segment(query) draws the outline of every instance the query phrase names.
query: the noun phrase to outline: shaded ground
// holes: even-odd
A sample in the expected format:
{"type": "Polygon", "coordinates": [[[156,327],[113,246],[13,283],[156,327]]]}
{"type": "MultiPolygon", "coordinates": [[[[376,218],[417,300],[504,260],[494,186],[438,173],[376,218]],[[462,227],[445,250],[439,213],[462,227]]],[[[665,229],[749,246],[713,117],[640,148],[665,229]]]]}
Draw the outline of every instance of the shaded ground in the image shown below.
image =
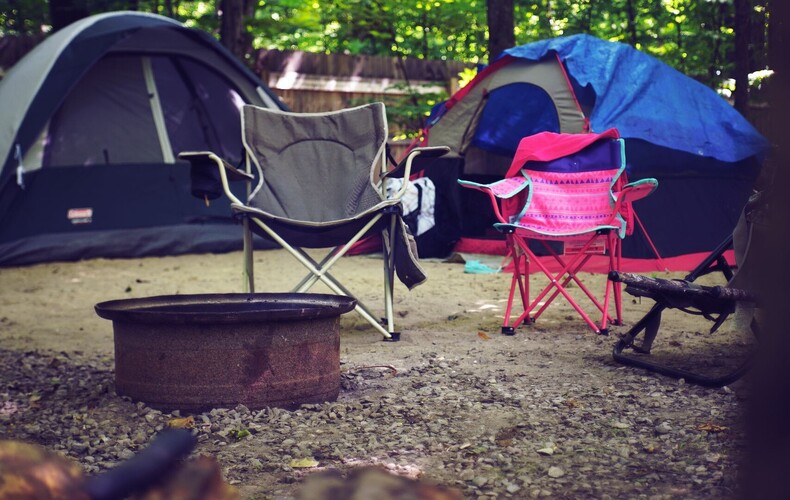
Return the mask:
{"type": "MultiPolygon", "coordinates": [[[[453,486],[471,498],[482,496],[717,498],[733,496],[737,483],[737,460],[743,443],[739,420],[749,380],[721,389],[705,389],[616,364],[611,358],[611,347],[624,327],[615,327],[610,337],[594,336],[564,303],[552,306],[540,321],[509,338],[498,333],[510,275],[464,275],[463,265],[426,261],[429,282],[408,293],[402,286],[395,290],[402,342],[386,344],[352,312],[341,319],[342,390],[337,402],[305,406],[297,411],[230,409],[194,414],[199,441],[197,452],[218,458],[226,478],[240,489],[243,498],[287,498],[296,494],[305,475],[324,469],[346,469],[377,463],[395,472],[453,486]],[[307,457],[318,465],[305,469],[292,466],[307,457]]],[[[165,414],[117,396],[113,393],[112,324],[95,316],[92,305],[103,300],[164,294],[239,292],[241,288],[241,255],[229,254],[50,264],[0,270],[0,427],[4,436],[40,443],[78,460],[89,474],[104,470],[129,457],[178,414],[165,414]]],[[[691,315],[668,314],[653,354],[698,368],[724,369],[736,365],[750,344],[750,337],[734,333],[738,325],[727,325],[713,337],[706,332],[710,324],[691,315]]],[[[381,260],[374,256],[343,258],[335,274],[374,309],[379,310],[381,260]]],[[[285,291],[302,275],[281,250],[257,253],[258,291],[285,291]]],[[[633,324],[653,304],[625,297],[625,325],[633,324]]],[[[591,287],[602,287],[603,276],[585,277],[591,287]]]]}

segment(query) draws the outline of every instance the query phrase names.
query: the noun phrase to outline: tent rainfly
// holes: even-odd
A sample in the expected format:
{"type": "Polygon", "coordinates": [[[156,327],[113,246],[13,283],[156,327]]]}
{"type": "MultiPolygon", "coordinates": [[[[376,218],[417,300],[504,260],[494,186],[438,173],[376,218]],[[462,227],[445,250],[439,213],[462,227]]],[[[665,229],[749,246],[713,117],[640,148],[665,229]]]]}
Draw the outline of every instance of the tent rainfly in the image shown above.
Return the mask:
{"type": "Polygon", "coordinates": [[[189,164],[175,160],[181,150],[212,150],[238,162],[242,151],[239,110],[244,103],[280,109],[286,108],[264,84],[209,35],[162,16],[133,12],[113,12],[82,19],[50,36],[15,65],[0,83],[0,107],[3,115],[0,134],[0,266],[95,257],[132,257],[235,250],[241,247],[241,231],[233,224],[227,203],[207,206],[190,195],[189,164]]]}

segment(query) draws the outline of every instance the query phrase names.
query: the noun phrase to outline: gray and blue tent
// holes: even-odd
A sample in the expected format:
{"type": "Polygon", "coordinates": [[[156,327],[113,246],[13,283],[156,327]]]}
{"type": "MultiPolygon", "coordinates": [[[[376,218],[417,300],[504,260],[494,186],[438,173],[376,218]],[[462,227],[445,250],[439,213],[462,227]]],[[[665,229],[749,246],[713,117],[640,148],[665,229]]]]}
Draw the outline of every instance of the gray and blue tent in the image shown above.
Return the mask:
{"type": "MultiPolygon", "coordinates": [[[[662,257],[689,257],[683,265],[690,269],[731,233],[748,198],[768,148],[767,140],[718,93],[654,58],[625,44],[606,41],[587,35],[574,35],[535,42],[509,49],[431,114],[421,145],[447,145],[452,151],[441,160],[446,163],[458,162],[463,179],[501,178],[506,172],[521,138],[544,131],[567,133],[601,132],[616,127],[626,143],[627,171],[630,180],[651,177],[659,179],[658,191],[635,207],[645,230],[623,241],[624,256],[646,260],[662,257]]],[[[494,219],[485,209],[489,201],[464,193],[462,222],[463,251],[485,251],[484,236],[494,219]]]]}
{"type": "Polygon", "coordinates": [[[189,165],[177,161],[178,153],[185,150],[215,150],[231,161],[239,161],[242,151],[239,110],[244,103],[285,110],[278,98],[254,75],[208,34],[165,17],[135,12],[113,12],[82,19],[53,34],[12,67],[0,84],[0,266],[95,257],[130,257],[228,251],[241,248],[241,230],[233,223],[226,203],[204,204],[191,196],[189,165]]]}

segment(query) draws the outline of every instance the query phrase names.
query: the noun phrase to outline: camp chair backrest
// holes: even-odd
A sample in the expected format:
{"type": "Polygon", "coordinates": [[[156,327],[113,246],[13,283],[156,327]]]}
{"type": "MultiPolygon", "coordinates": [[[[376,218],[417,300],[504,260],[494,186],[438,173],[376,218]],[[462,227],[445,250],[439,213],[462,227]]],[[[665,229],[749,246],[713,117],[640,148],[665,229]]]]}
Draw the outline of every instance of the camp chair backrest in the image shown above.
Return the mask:
{"type": "Polygon", "coordinates": [[[503,215],[518,223],[520,227],[533,231],[539,235],[564,236],[580,235],[598,229],[611,228],[622,229],[625,221],[615,213],[615,196],[613,192],[619,185],[624,166],[622,160],[622,143],[620,139],[598,141],[574,154],[549,161],[527,161],[521,171],[530,185],[519,197],[503,204],[503,215]]]}
{"type": "Polygon", "coordinates": [[[381,166],[385,153],[387,129],[384,107],[380,102],[335,112],[301,114],[277,111],[248,105],[242,108],[243,141],[247,154],[257,168],[262,180],[250,196],[249,204],[274,215],[296,220],[319,222],[343,220],[374,206],[383,199],[373,183],[374,171],[381,166]]]}

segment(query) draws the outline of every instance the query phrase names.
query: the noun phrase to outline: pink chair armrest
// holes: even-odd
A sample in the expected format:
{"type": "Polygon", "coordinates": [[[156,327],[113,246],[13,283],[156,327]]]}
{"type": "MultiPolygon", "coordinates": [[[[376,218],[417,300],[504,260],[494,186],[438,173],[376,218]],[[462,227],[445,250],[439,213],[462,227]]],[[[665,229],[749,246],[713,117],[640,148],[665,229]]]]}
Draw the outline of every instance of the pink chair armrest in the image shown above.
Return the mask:
{"type": "Polygon", "coordinates": [[[514,177],[500,180],[490,184],[482,184],[458,179],[458,183],[463,187],[477,190],[486,193],[490,198],[493,210],[498,220],[503,223],[509,222],[503,216],[499,207],[498,198],[511,198],[528,186],[528,182],[526,178],[522,177],[514,177]]]}
{"type": "Polygon", "coordinates": [[[658,187],[658,181],[653,178],[646,178],[630,183],[623,187],[623,189],[616,193],[617,197],[618,203],[622,204],[631,203],[635,201],[646,197],[652,193],[658,187]]]}
{"type": "Polygon", "coordinates": [[[463,180],[458,180],[459,184],[464,187],[474,189],[491,194],[496,197],[505,199],[513,197],[524,189],[528,184],[527,178],[522,177],[507,178],[488,184],[481,184],[463,180]]]}

